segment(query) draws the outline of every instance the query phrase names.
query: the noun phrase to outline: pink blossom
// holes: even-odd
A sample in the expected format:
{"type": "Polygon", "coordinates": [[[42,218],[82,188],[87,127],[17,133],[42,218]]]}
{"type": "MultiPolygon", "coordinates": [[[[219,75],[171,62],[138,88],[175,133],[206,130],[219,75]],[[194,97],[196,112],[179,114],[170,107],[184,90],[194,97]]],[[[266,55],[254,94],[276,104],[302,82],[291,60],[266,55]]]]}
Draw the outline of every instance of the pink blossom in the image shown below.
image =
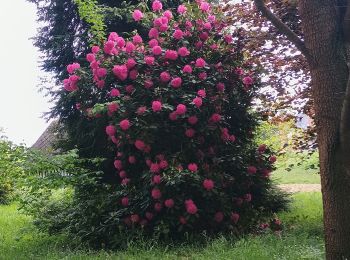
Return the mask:
{"type": "Polygon", "coordinates": [[[149,88],[153,87],[154,84],[152,80],[148,79],[146,79],[144,83],[144,85],[146,89],[151,89],[149,88]]]}
{"type": "Polygon", "coordinates": [[[161,55],[162,53],[162,48],[159,46],[154,46],[152,49],[152,53],[155,55],[161,55]]]}
{"type": "Polygon", "coordinates": [[[253,83],[253,79],[249,76],[247,76],[243,78],[243,81],[242,79],[243,84],[248,85],[254,84],[253,83]]]}
{"type": "Polygon", "coordinates": [[[170,85],[174,88],[178,88],[180,87],[182,83],[182,79],[179,77],[175,77],[177,78],[172,79],[170,83],[170,85]]]}
{"type": "Polygon", "coordinates": [[[166,169],[168,166],[168,162],[165,160],[161,160],[159,164],[160,168],[162,169],[166,169]]]}
{"type": "Polygon", "coordinates": [[[211,30],[212,26],[210,22],[208,22],[203,25],[204,27],[204,29],[209,30],[211,30]]]}
{"type": "Polygon", "coordinates": [[[136,69],[132,69],[134,70],[131,70],[129,74],[129,78],[132,80],[135,80],[138,76],[138,71],[136,69]]]}
{"type": "Polygon", "coordinates": [[[244,72],[245,71],[241,68],[237,68],[236,67],[235,72],[237,75],[242,75],[244,72]]]}
{"type": "Polygon", "coordinates": [[[163,14],[164,16],[168,18],[168,20],[171,20],[173,17],[172,12],[170,10],[166,10],[163,14]]]}
{"type": "Polygon", "coordinates": [[[145,106],[142,106],[137,109],[137,114],[140,115],[144,114],[147,109],[145,106]]]}
{"type": "Polygon", "coordinates": [[[151,194],[153,199],[160,199],[162,195],[159,189],[155,188],[153,190],[152,188],[151,194]]]}
{"type": "Polygon", "coordinates": [[[135,21],[140,21],[143,17],[143,13],[139,10],[134,10],[133,14],[132,16],[135,21]]]}
{"type": "Polygon", "coordinates": [[[259,149],[257,149],[259,153],[264,153],[266,151],[267,147],[267,145],[266,144],[262,144],[257,148],[259,149]]]}
{"type": "Polygon", "coordinates": [[[125,41],[123,37],[118,37],[116,41],[116,45],[120,48],[123,48],[125,45],[125,41]]]}
{"type": "Polygon", "coordinates": [[[150,167],[150,171],[153,173],[159,173],[160,169],[159,165],[156,163],[151,163],[150,167]]]}
{"type": "Polygon", "coordinates": [[[225,34],[224,39],[227,44],[229,44],[233,42],[233,38],[232,35],[226,35],[225,34]]]}
{"type": "Polygon", "coordinates": [[[252,195],[249,193],[248,193],[244,195],[243,198],[246,202],[250,202],[252,199],[252,195]]]}
{"type": "Polygon", "coordinates": [[[115,168],[119,170],[121,170],[123,168],[122,161],[120,160],[115,160],[114,163],[115,168]]]}
{"type": "Polygon", "coordinates": [[[215,15],[210,15],[209,14],[208,19],[210,22],[215,22],[216,20],[216,19],[215,15]]]}
{"type": "Polygon", "coordinates": [[[171,60],[176,60],[178,58],[178,54],[177,51],[171,50],[166,50],[165,54],[165,58],[171,60]]]}
{"type": "Polygon", "coordinates": [[[185,65],[182,71],[185,73],[191,74],[193,71],[191,66],[189,65],[185,65]]]}
{"type": "Polygon", "coordinates": [[[127,207],[129,205],[129,201],[128,197],[123,197],[121,200],[121,204],[125,207],[127,207]]]}
{"type": "Polygon", "coordinates": [[[117,33],[115,32],[111,32],[108,37],[108,40],[111,41],[117,41],[118,37],[119,37],[117,33]]]}
{"type": "Polygon", "coordinates": [[[133,37],[133,43],[137,45],[137,44],[141,44],[143,41],[141,36],[137,34],[134,36],[133,37]]]}
{"type": "Polygon", "coordinates": [[[193,163],[190,163],[188,166],[188,170],[192,172],[196,172],[198,169],[198,168],[197,164],[193,163]]]}
{"type": "Polygon", "coordinates": [[[149,221],[153,219],[153,214],[150,212],[146,212],[145,216],[149,221]]]}
{"type": "Polygon", "coordinates": [[[91,49],[92,53],[97,54],[99,52],[100,48],[99,46],[93,46],[91,49]]]}
{"type": "Polygon", "coordinates": [[[159,175],[155,175],[153,178],[153,183],[156,184],[160,184],[161,182],[161,176],[159,175]]]}
{"type": "Polygon", "coordinates": [[[254,174],[257,173],[257,168],[254,166],[250,166],[247,168],[247,172],[250,174],[254,174]]]}
{"type": "Polygon", "coordinates": [[[129,129],[130,127],[130,121],[127,119],[125,119],[121,121],[119,125],[120,125],[121,129],[125,131],[129,129]]]}
{"type": "Polygon", "coordinates": [[[214,216],[214,220],[219,223],[223,221],[222,220],[224,219],[224,214],[221,212],[216,212],[216,214],[214,216]]]}
{"type": "Polygon", "coordinates": [[[98,88],[103,88],[105,84],[105,81],[103,80],[98,80],[96,83],[98,88]]]}
{"type": "Polygon", "coordinates": [[[214,187],[214,182],[210,179],[205,179],[203,182],[203,186],[207,191],[208,189],[208,191],[213,189],[214,187]]]}
{"type": "Polygon", "coordinates": [[[80,103],[76,103],[76,105],[75,105],[77,110],[80,110],[81,108],[81,104],[80,103]]]}
{"type": "Polygon", "coordinates": [[[186,47],[182,47],[178,49],[178,54],[182,57],[188,56],[190,53],[190,52],[186,47]]]}
{"type": "Polygon", "coordinates": [[[186,113],[187,109],[185,105],[184,104],[181,104],[177,105],[176,111],[175,111],[177,115],[182,115],[186,113]]]}
{"type": "Polygon", "coordinates": [[[80,68],[80,64],[78,63],[73,63],[67,66],[67,71],[69,74],[73,74],[75,71],[76,70],[80,68]]]}
{"type": "Polygon", "coordinates": [[[129,184],[131,180],[129,178],[125,178],[120,182],[122,183],[120,184],[125,186],[129,184]]]}
{"type": "Polygon", "coordinates": [[[206,2],[201,2],[200,6],[200,10],[204,12],[208,12],[210,9],[210,4],[206,2]]]}
{"type": "Polygon", "coordinates": [[[210,121],[216,123],[222,120],[220,119],[222,118],[220,114],[215,113],[213,114],[212,115],[210,119],[210,121]]]}
{"type": "Polygon", "coordinates": [[[131,53],[132,52],[136,49],[135,45],[131,42],[127,42],[126,45],[125,49],[127,53],[131,53]]]}
{"type": "Polygon", "coordinates": [[[206,32],[202,32],[200,35],[200,39],[203,41],[205,41],[209,38],[209,34],[206,32]]]}
{"type": "Polygon", "coordinates": [[[123,179],[127,177],[127,175],[125,171],[120,171],[119,173],[119,177],[123,179]]]}
{"type": "Polygon", "coordinates": [[[155,211],[160,212],[161,211],[163,207],[161,203],[160,202],[156,202],[158,203],[155,203],[154,207],[155,211]]]}
{"type": "Polygon", "coordinates": [[[120,95],[120,91],[117,89],[112,89],[110,92],[110,96],[113,97],[119,97],[120,95]]]}
{"type": "Polygon", "coordinates": [[[129,156],[128,158],[128,162],[131,164],[135,164],[136,162],[136,157],[134,156],[129,156]]]}
{"type": "Polygon", "coordinates": [[[119,107],[119,105],[115,102],[111,102],[113,103],[110,103],[106,106],[108,107],[108,111],[109,113],[113,113],[117,111],[119,107]]]}
{"type": "Polygon", "coordinates": [[[135,90],[134,89],[133,85],[127,85],[125,88],[127,93],[131,93],[135,90]]]}
{"type": "Polygon", "coordinates": [[[159,34],[158,30],[155,28],[151,28],[148,34],[149,38],[158,38],[159,34]]]}
{"type": "Polygon", "coordinates": [[[203,98],[207,97],[206,96],[206,91],[204,89],[200,89],[200,91],[199,89],[197,93],[198,95],[199,96],[203,98]]]}
{"type": "Polygon", "coordinates": [[[177,40],[181,40],[183,38],[183,34],[182,30],[178,29],[177,28],[173,34],[173,37],[177,40]]]}
{"type": "Polygon", "coordinates": [[[106,134],[109,136],[114,136],[116,134],[116,130],[115,126],[110,125],[106,127],[106,134]]]}
{"type": "Polygon", "coordinates": [[[197,207],[192,200],[186,200],[185,202],[186,210],[188,213],[192,215],[197,213],[198,210],[197,207]]]}
{"type": "Polygon", "coordinates": [[[223,92],[225,90],[225,86],[224,83],[219,82],[216,86],[217,90],[221,92],[223,92]]]}
{"type": "Polygon", "coordinates": [[[161,81],[165,83],[169,81],[171,77],[169,73],[167,72],[162,72],[160,75],[160,77],[161,81]]]}
{"type": "Polygon", "coordinates": [[[86,57],[86,60],[90,63],[94,61],[95,61],[95,54],[91,53],[88,53],[86,57]]]}
{"type": "Polygon", "coordinates": [[[101,68],[97,69],[97,76],[101,78],[105,77],[107,74],[107,70],[104,68],[101,68]]]}
{"type": "Polygon", "coordinates": [[[238,213],[233,212],[231,213],[231,217],[230,217],[232,222],[236,224],[237,224],[238,220],[239,220],[240,216],[238,213]]]}
{"type": "Polygon", "coordinates": [[[195,63],[195,66],[199,68],[201,68],[205,67],[206,63],[204,59],[202,58],[198,58],[195,63]]]}
{"type": "Polygon", "coordinates": [[[196,116],[192,116],[188,118],[188,120],[189,124],[194,125],[198,122],[198,118],[196,116]]]}
{"type": "Polygon", "coordinates": [[[168,27],[168,25],[167,24],[163,24],[159,27],[159,31],[162,32],[163,32],[167,31],[168,27]]]}
{"type": "Polygon", "coordinates": [[[174,200],[172,199],[167,199],[166,201],[165,199],[164,205],[168,208],[172,208],[174,205],[174,200]]]}
{"type": "Polygon", "coordinates": [[[137,64],[135,60],[133,58],[129,58],[126,63],[126,67],[129,69],[131,69],[137,64]]]}
{"type": "Polygon", "coordinates": [[[195,133],[195,130],[191,128],[189,130],[188,128],[185,132],[185,135],[190,138],[194,137],[195,133]]]}
{"type": "Polygon", "coordinates": [[[275,163],[277,159],[277,157],[275,156],[271,156],[269,159],[269,160],[271,163],[275,163]]]}
{"type": "Polygon", "coordinates": [[[195,43],[195,47],[198,49],[201,49],[203,45],[203,42],[199,41],[195,43]]]}
{"type": "Polygon", "coordinates": [[[135,214],[132,214],[134,215],[131,215],[130,220],[131,218],[131,222],[136,223],[137,223],[141,220],[140,219],[139,215],[135,214]]]}
{"type": "Polygon", "coordinates": [[[193,102],[195,106],[199,108],[200,107],[202,106],[203,102],[201,97],[197,97],[193,99],[193,102]]]}
{"type": "Polygon", "coordinates": [[[148,44],[150,44],[148,45],[152,48],[158,45],[158,41],[155,39],[151,39],[148,44]]]}
{"type": "Polygon", "coordinates": [[[153,11],[157,11],[162,10],[162,3],[158,0],[154,0],[156,1],[153,1],[152,5],[152,9],[153,11]]]}
{"type": "Polygon", "coordinates": [[[203,72],[199,73],[199,79],[201,80],[205,80],[207,77],[207,73],[206,72],[203,72]]]}
{"type": "Polygon", "coordinates": [[[105,43],[104,48],[104,52],[107,54],[113,54],[111,53],[113,49],[115,46],[115,42],[110,40],[109,40],[105,43]]]}
{"type": "Polygon", "coordinates": [[[150,66],[153,65],[154,65],[155,58],[151,56],[146,56],[144,59],[146,64],[150,66]]]}
{"type": "Polygon", "coordinates": [[[142,151],[143,150],[145,149],[145,143],[144,142],[140,140],[136,140],[134,144],[137,149],[142,151]]]}
{"type": "Polygon", "coordinates": [[[115,65],[112,70],[114,74],[119,80],[123,81],[127,79],[128,74],[128,70],[126,65],[115,65]]]}
{"type": "Polygon", "coordinates": [[[179,217],[179,222],[183,225],[185,225],[187,222],[186,218],[182,216],[179,217]]]}
{"type": "Polygon", "coordinates": [[[154,112],[158,112],[161,111],[162,107],[162,103],[159,101],[153,101],[152,104],[152,109],[154,112]]]}
{"type": "Polygon", "coordinates": [[[177,114],[174,110],[174,112],[172,112],[169,114],[169,118],[171,121],[175,121],[177,118],[177,114]]]}
{"type": "Polygon", "coordinates": [[[179,5],[177,9],[177,12],[180,14],[184,14],[187,10],[186,6],[184,5],[179,5]]]}

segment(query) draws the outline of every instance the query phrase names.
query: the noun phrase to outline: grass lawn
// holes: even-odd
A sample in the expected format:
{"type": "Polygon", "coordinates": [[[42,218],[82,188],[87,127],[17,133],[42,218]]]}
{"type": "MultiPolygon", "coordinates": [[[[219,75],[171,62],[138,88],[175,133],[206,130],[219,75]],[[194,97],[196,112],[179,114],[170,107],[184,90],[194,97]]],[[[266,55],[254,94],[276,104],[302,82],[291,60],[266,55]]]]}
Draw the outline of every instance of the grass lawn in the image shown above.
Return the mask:
{"type": "Polygon", "coordinates": [[[229,239],[221,238],[210,241],[204,246],[173,245],[165,246],[147,243],[139,243],[131,244],[127,250],[116,252],[108,252],[104,251],[94,252],[81,249],[72,248],[64,236],[54,236],[50,237],[39,233],[31,226],[29,217],[19,214],[16,209],[16,205],[0,206],[0,260],[43,259],[137,259],[243,259],[259,260],[282,259],[324,259],[321,201],[321,193],[300,193],[293,196],[294,201],[290,212],[279,214],[285,227],[281,237],[274,234],[266,234],[259,236],[249,236],[234,242],[229,239]]]}
{"type": "Polygon", "coordinates": [[[295,167],[289,171],[282,169],[284,168],[279,168],[271,174],[273,180],[274,180],[279,184],[319,184],[320,182],[320,174],[319,176],[318,170],[310,169],[306,170],[302,167],[299,166],[295,167]]]}

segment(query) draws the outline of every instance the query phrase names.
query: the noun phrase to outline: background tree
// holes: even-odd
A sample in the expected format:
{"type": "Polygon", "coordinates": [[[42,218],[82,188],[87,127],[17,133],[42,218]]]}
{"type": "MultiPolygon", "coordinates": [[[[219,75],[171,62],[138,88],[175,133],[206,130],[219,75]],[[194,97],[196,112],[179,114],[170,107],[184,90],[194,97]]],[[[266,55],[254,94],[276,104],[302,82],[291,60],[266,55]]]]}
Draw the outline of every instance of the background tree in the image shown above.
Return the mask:
{"type": "MultiPolygon", "coordinates": [[[[319,148],[321,181],[323,195],[325,234],[327,259],[346,259],[350,257],[350,224],[348,220],[350,215],[350,196],[348,192],[350,187],[350,162],[349,158],[350,152],[350,118],[349,111],[350,87],[348,63],[349,59],[350,6],[349,1],[313,0],[281,1],[289,6],[294,6],[295,13],[290,16],[286,16],[276,10],[276,2],[272,1],[254,0],[255,6],[269,22],[275,26],[283,38],[281,45],[290,48],[292,43],[304,58],[299,61],[305,60],[308,66],[301,66],[310,72],[311,82],[311,91],[307,91],[310,95],[314,110],[318,144],[319,148]],[[293,26],[300,16],[301,31],[293,26]],[[293,17],[294,23],[290,22],[293,17]]],[[[269,31],[268,27],[261,27],[273,36],[273,31],[269,31]]]]}

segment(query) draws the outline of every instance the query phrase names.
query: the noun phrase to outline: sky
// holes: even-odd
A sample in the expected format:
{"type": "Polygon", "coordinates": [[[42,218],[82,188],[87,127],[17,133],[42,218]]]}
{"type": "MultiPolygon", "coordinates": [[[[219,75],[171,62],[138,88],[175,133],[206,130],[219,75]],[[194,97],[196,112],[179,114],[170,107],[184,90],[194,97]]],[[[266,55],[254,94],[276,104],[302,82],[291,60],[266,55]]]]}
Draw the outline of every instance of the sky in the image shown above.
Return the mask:
{"type": "Polygon", "coordinates": [[[0,128],[4,128],[4,131],[9,140],[17,144],[24,143],[28,146],[32,145],[46,128],[47,126],[46,120],[41,117],[43,113],[48,111],[50,106],[46,98],[43,97],[43,93],[38,93],[39,76],[44,76],[39,67],[39,52],[33,45],[31,37],[35,36],[37,27],[36,18],[36,8],[34,4],[29,3],[24,0],[2,0],[0,6],[0,112],[0,128]]]}

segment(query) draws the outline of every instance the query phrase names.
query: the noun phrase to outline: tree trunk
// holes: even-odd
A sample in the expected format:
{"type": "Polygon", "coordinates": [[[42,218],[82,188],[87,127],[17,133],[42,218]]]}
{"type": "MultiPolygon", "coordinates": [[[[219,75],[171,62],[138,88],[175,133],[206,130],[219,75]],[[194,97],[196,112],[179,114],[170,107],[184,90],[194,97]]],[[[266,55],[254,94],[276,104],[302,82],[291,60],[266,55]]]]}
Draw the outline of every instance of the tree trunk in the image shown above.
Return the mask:
{"type": "Polygon", "coordinates": [[[350,146],[341,141],[340,128],[342,110],[348,78],[348,70],[345,58],[340,28],[335,6],[335,1],[329,0],[299,0],[299,11],[302,21],[306,47],[308,48],[313,59],[309,61],[312,80],[312,95],[315,106],[315,116],[318,138],[320,161],[321,182],[323,198],[326,256],[328,260],[350,259],[350,178],[349,174],[350,166],[350,146]]]}

